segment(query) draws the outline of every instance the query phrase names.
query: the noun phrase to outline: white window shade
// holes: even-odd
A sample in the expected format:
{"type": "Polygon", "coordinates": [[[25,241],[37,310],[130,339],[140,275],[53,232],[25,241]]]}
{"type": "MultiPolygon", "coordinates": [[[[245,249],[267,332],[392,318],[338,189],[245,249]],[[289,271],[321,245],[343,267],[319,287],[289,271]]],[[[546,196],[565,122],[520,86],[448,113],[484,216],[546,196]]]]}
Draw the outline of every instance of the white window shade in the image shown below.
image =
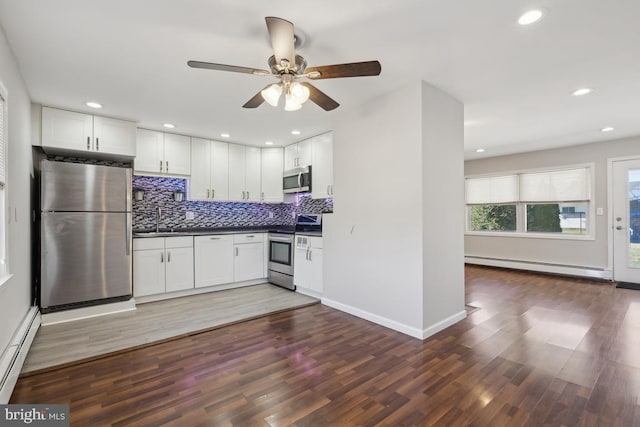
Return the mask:
{"type": "Polygon", "coordinates": [[[518,199],[518,179],[517,175],[502,176],[482,178],[470,178],[466,179],[466,204],[486,204],[515,203],[518,199]]]}
{"type": "Polygon", "coordinates": [[[552,202],[583,201],[590,200],[591,193],[590,189],[591,185],[590,172],[590,168],[581,168],[577,169],[573,169],[533,173],[520,174],[520,201],[525,202],[552,202]]]}
{"type": "Polygon", "coordinates": [[[4,186],[5,182],[5,163],[6,139],[5,106],[5,102],[1,95],[0,98],[0,187],[4,186]]]}

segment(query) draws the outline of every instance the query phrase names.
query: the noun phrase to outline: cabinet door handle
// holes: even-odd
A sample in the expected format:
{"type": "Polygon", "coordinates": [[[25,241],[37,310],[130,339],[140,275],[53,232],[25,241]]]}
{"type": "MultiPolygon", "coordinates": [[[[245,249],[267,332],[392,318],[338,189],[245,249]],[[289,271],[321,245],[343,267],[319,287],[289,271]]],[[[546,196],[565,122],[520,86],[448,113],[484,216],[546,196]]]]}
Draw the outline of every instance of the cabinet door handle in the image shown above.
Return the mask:
{"type": "Polygon", "coordinates": [[[167,261],[169,264],[170,260],[171,254],[170,252],[167,252],[167,261]]]}
{"type": "Polygon", "coordinates": [[[91,146],[90,148],[90,136],[87,136],[87,150],[90,150],[91,146]]]}
{"type": "Polygon", "coordinates": [[[219,240],[222,238],[218,237],[210,237],[210,240],[219,240]]]}
{"type": "Polygon", "coordinates": [[[261,196],[260,200],[263,201],[264,201],[264,192],[261,192],[261,196]]]}
{"type": "Polygon", "coordinates": [[[215,197],[215,189],[211,189],[211,198],[214,199],[215,197]]]}
{"type": "Polygon", "coordinates": [[[99,151],[99,139],[100,138],[96,137],[96,151],[99,151]]]}
{"type": "Polygon", "coordinates": [[[309,250],[309,261],[312,261],[312,250],[309,250]]]}
{"type": "Polygon", "coordinates": [[[237,258],[239,251],[237,247],[236,246],[235,251],[235,255],[237,258]]]}
{"type": "Polygon", "coordinates": [[[169,171],[168,161],[165,161],[165,167],[167,174],[169,171]]]}
{"type": "Polygon", "coordinates": [[[161,173],[163,170],[163,162],[164,161],[160,160],[160,169],[159,169],[161,173]]]}
{"type": "Polygon", "coordinates": [[[246,200],[249,200],[250,198],[250,194],[248,190],[246,193],[247,196],[246,200]]]}
{"type": "Polygon", "coordinates": [[[207,194],[206,198],[209,199],[210,197],[210,189],[207,189],[207,194]]]}
{"type": "Polygon", "coordinates": [[[162,253],[160,253],[161,257],[160,258],[161,263],[164,263],[164,254],[162,253]]]}

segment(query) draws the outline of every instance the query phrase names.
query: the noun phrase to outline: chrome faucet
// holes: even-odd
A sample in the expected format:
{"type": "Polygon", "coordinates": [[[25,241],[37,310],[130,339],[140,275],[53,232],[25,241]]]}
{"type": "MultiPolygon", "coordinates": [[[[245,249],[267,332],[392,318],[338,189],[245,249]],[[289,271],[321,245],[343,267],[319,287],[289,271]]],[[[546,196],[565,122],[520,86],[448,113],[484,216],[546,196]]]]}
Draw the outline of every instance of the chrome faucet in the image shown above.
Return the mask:
{"type": "Polygon", "coordinates": [[[162,212],[160,207],[158,205],[156,208],[156,227],[155,231],[158,232],[159,232],[159,227],[161,214],[162,212]]]}

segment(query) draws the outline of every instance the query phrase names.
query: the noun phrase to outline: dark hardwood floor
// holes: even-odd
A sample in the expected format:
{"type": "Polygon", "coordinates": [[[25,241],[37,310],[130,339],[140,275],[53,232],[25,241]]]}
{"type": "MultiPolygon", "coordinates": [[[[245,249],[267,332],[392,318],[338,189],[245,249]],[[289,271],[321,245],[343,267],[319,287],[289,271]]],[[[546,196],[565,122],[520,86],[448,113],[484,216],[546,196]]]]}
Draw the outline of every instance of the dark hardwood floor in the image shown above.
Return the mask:
{"type": "Polygon", "coordinates": [[[476,307],[466,319],[427,340],[418,340],[320,305],[285,312],[70,367],[19,379],[11,403],[70,403],[72,426],[128,425],[165,426],[319,426],[380,425],[501,426],[540,425],[629,426],[640,425],[640,292],[614,288],[608,283],[472,266],[466,267],[466,303],[476,307]]]}

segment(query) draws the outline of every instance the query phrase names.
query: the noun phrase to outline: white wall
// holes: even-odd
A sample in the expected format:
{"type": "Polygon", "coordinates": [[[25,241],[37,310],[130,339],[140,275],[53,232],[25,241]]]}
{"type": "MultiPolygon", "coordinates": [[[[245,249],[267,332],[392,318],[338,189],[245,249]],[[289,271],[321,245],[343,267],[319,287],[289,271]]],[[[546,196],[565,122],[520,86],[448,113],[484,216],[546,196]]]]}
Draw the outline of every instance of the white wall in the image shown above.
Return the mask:
{"type": "Polygon", "coordinates": [[[422,83],[422,159],[423,287],[423,321],[427,336],[465,317],[464,301],[464,211],[456,207],[464,205],[464,111],[463,104],[435,87],[422,83]]]}
{"type": "Polygon", "coordinates": [[[4,32],[0,30],[0,81],[7,91],[8,119],[8,212],[12,215],[7,225],[9,239],[8,248],[9,269],[13,277],[0,288],[0,353],[4,351],[9,341],[31,306],[31,216],[30,187],[33,174],[30,133],[30,98],[18,69],[14,58],[7,44],[4,32]]]}
{"type": "Polygon", "coordinates": [[[334,125],[334,213],[323,218],[324,272],[324,302],[415,336],[422,330],[422,269],[420,142],[420,87],[417,83],[405,87],[341,116],[334,125]]]}
{"type": "Polygon", "coordinates": [[[423,82],[408,85],[340,117],[334,125],[334,213],[324,217],[324,303],[416,337],[422,338],[464,317],[464,300],[463,215],[454,207],[463,204],[463,106],[443,92],[423,82]]]}
{"type": "Polygon", "coordinates": [[[595,164],[595,194],[593,200],[595,206],[604,210],[604,215],[595,217],[595,240],[570,240],[481,236],[465,236],[465,255],[472,256],[548,263],[604,269],[611,268],[608,264],[608,209],[607,159],[617,157],[636,156],[640,155],[640,137],[616,140],[534,152],[469,161],[465,162],[465,175],[474,175],[507,171],[532,169],[592,162],[595,164]]]}

